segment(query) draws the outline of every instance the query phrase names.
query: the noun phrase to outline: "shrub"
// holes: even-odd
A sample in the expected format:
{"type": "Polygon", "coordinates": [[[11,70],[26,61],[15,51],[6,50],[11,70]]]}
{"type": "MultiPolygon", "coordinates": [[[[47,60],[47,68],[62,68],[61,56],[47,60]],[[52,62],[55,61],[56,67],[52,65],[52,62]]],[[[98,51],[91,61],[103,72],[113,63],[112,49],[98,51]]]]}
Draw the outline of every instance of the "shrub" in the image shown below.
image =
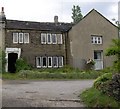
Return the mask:
{"type": "Polygon", "coordinates": [[[104,82],[108,81],[112,79],[112,73],[106,73],[96,79],[94,82],[94,87],[98,89],[102,88],[101,87],[101,84],[106,83],[104,82]]]}
{"type": "Polygon", "coordinates": [[[17,59],[16,64],[16,72],[19,72],[21,70],[29,70],[31,68],[30,65],[28,65],[27,61],[25,59],[19,58],[21,59],[17,59]]]}
{"type": "Polygon", "coordinates": [[[120,74],[114,74],[112,77],[112,73],[107,73],[109,74],[105,74],[95,80],[94,85],[95,88],[99,90],[103,93],[107,94],[109,96],[113,97],[117,100],[120,101],[120,74]]]}
{"type": "Polygon", "coordinates": [[[116,74],[114,74],[111,81],[109,85],[109,92],[110,96],[113,96],[116,100],[120,101],[120,74],[118,73],[116,74]]]}

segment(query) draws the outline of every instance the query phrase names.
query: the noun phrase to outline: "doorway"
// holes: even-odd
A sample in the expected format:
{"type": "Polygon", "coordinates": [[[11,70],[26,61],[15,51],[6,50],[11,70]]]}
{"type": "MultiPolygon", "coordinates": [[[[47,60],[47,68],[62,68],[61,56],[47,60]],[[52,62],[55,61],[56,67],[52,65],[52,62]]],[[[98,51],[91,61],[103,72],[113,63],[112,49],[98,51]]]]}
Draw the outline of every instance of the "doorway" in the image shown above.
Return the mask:
{"type": "Polygon", "coordinates": [[[18,58],[18,54],[16,53],[9,53],[8,56],[8,72],[13,73],[15,73],[16,69],[15,65],[16,61],[18,58]]]}
{"type": "Polygon", "coordinates": [[[97,51],[94,51],[94,56],[95,66],[95,70],[99,70],[103,69],[103,51],[101,50],[97,51]]]}

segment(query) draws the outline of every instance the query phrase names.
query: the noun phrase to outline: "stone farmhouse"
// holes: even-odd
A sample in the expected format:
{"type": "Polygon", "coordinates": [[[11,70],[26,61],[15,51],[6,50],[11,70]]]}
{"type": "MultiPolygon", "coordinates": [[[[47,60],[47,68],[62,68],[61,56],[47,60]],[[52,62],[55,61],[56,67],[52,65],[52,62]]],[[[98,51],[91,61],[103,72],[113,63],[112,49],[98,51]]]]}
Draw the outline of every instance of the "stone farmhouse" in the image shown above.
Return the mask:
{"type": "Polygon", "coordinates": [[[106,67],[107,67],[111,66],[114,59],[114,57],[106,57],[105,54],[106,48],[108,48],[111,44],[111,40],[117,38],[118,38],[118,27],[111,23],[111,22],[95,9],[91,10],[86,16],[84,16],[82,20],[75,25],[71,23],[67,23],[59,22],[58,20],[58,16],[54,16],[54,22],[40,22],[26,21],[14,20],[6,19],[5,12],[4,14],[4,9],[3,7],[0,16],[0,37],[2,49],[5,51],[6,55],[6,72],[15,72],[16,68],[15,67],[15,63],[17,59],[21,58],[25,58],[30,65],[35,68],[58,68],[62,67],[66,65],[73,66],[71,67],[82,69],[86,69],[88,60],[91,59],[95,61],[94,69],[96,70],[100,70],[106,67]]]}

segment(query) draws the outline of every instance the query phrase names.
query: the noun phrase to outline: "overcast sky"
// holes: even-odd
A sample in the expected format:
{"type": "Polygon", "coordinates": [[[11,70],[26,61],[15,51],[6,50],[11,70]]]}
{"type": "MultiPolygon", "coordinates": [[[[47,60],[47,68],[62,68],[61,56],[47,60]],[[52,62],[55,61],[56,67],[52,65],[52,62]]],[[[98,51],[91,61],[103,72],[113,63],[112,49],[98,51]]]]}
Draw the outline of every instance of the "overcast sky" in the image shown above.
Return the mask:
{"type": "Polygon", "coordinates": [[[120,0],[0,0],[0,7],[4,7],[5,12],[7,19],[21,20],[30,21],[47,22],[52,22],[54,21],[54,17],[56,14],[59,18],[59,21],[62,22],[72,22],[72,17],[71,19],[72,13],[71,8],[72,10],[73,5],[78,5],[82,8],[81,9],[83,16],[87,14],[88,12],[94,8],[95,9],[110,20],[111,19],[116,18],[114,19],[118,19],[118,1],[120,0]]]}

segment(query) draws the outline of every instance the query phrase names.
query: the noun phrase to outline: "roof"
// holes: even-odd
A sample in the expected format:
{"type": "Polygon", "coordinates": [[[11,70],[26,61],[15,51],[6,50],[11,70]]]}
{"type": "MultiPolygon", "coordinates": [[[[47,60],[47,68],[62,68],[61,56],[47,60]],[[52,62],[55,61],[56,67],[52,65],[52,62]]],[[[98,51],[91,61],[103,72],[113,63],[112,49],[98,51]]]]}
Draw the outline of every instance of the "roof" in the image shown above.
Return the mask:
{"type": "Polygon", "coordinates": [[[82,21],[84,19],[90,14],[94,11],[104,18],[105,19],[110,23],[117,28],[119,27],[117,26],[110,21],[99,12],[97,10],[93,9],[89,12],[87,12],[89,13],[85,15],[82,19],[82,20],[80,20],[77,24],[82,21]]]}
{"type": "Polygon", "coordinates": [[[48,31],[52,31],[65,32],[69,30],[72,26],[72,24],[70,23],[58,23],[60,22],[56,23],[44,22],[37,22],[27,21],[13,20],[8,20],[7,18],[6,23],[6,28],[9,29],[16,29],[31,30],[35,30],[48,31]]]}

